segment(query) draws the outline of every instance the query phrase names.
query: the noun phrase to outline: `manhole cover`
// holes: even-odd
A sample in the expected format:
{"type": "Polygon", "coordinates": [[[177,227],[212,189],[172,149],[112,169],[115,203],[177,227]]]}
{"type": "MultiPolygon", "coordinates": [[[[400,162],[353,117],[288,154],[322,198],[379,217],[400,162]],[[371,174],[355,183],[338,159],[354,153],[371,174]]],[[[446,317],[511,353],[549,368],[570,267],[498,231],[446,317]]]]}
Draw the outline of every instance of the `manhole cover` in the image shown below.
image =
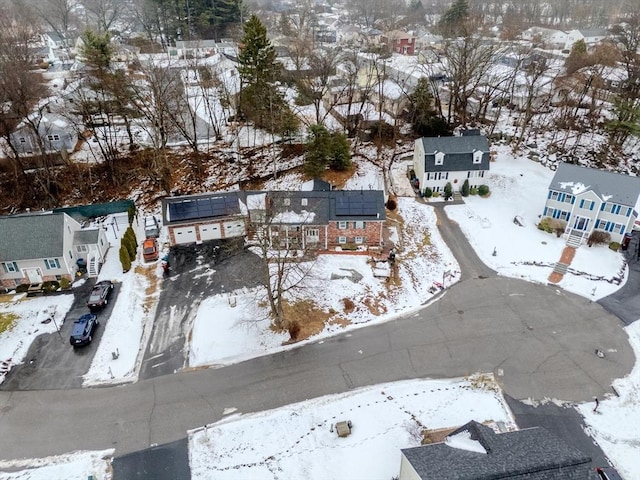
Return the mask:
{"type": "Polygon", "coordinates": [[[465,314],[464,313],[464,310],[458,310],[458,311],[457,313],[461,315],[465,314]]]}

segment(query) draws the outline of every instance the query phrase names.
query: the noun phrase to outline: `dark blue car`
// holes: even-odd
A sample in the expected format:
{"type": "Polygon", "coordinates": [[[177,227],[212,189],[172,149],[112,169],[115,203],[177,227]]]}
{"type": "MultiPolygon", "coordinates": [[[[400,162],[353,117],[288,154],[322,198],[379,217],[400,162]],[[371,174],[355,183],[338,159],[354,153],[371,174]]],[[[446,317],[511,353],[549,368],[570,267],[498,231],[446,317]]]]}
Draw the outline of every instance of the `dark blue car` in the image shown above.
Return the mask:
{"type": "Polygon", "coordinates": [[[83,315],[77,320],[74,322],[70,340],[71,346],[76,347],[83,346],[91,343],[95,330],[99,324],[99,322],[95,314],[88,313],[83,315]]]}

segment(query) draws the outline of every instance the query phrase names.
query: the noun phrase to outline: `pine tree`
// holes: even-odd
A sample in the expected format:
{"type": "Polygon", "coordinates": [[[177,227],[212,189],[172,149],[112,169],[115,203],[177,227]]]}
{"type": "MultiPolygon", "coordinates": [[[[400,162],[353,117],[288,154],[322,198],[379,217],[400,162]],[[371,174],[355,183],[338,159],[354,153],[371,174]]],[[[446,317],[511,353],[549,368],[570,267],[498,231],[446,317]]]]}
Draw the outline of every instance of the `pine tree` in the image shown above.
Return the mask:
{"type": "Polygon", "coordinates": [[[331,145],[331,136],[325,126],[317,124],[308,128],[309,137],[306,146],[307,150],[304,168],[306,174],[312,177],[320,177],[324,172],[332,152],[331,145]]]}
{"type": "Polygon", "coordinates": [[[348,170],[351,166],[351,160],[350,145],[345,134],[341,132],[334,132],[331,137],[330,154],[329,165],[333,170],[342,171],[348,170]]]}
{"type": "Polygon", "coordinates": [[[417,135],[424,136],[446,136],[451,134],[444,119],[438,115],[433,106],[433,101],[432,88],[428,78],[423,77],[419,79],[415,89],[409,96],[409,120],[412,124],[412,129],[417,135]]]}
{"type": "Polygon", "coordinates": [[[445,200],[447,200],[453,196],[453,191],[452,186],[450,182],[447,182],[444,188],[444,196],[445,200]]]}
{"type": "Polygon", "coordinates": [[[438,25],[443,34],[449,36],[457,36],[463,27],[464,22],[469,18],[469,9],[468,0],[456,0],[453,4],[442,16],[438,25]]]}

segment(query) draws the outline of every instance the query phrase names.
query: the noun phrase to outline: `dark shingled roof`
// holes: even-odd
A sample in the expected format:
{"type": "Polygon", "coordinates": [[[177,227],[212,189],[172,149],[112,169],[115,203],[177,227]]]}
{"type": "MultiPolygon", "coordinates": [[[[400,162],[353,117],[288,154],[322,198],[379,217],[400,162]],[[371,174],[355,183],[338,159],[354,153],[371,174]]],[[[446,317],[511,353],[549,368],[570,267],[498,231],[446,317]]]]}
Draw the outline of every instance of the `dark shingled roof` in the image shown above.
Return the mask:
{"type": "Polygon", "coordinates": [[[455,448],[444,443],[433,444],[402,450],[402,453],[416,471],[422,480],[495,480],[499,479],[532,480],[598,480],[598,475],[590,465],[590,458],[543,428],[539,427],[497,434],[490,428],[472,421],[450,434],[452,435],[465,431],[485,448],[486,454],[455,448]]]}
{"type": "Polygon", "coordinates": [[[489,170],[490,156],[490,151],[488,142],[486,137],[482,135],[466,135],[464,136],[440,137],[425,137],[421,138],[425,154],[425,172],[489,170]],[[481,164],[473,164],[473,152],[478,150],[483,152],[481,164]],[[443,165],[435,165],[435,152],[441,152],[445,153],[443,165]]]}
{"type": "Polygon", "coordinates": [[[162,204],[163,224],[167,225],[184,224],[190,224],[203,219],[221,218],[241,214],[238,199],[239,192],[215,192],[211,193],[170,197],[166,197],[162,199],[162,204]]]}
{"type": "Polygon", "coordinates": [[[8,216],[0,217],[0,261],[15,261],[33,259],[54,258],[63,256],[64,214],[60,213],[54,214],[49,213],[45,214],[35,214],[8,216]]]}
{"type": "Polygon", "coordinates": [[[587,190],[592,191],[605,201],[609,201],[618,204],[635,207],[640,195],[640,177],[637,177],[565,163],[560,163],[550,184],[549,189],[563,192],[572,193],[573,188],[580,184],[585,186],[587,190]]]}

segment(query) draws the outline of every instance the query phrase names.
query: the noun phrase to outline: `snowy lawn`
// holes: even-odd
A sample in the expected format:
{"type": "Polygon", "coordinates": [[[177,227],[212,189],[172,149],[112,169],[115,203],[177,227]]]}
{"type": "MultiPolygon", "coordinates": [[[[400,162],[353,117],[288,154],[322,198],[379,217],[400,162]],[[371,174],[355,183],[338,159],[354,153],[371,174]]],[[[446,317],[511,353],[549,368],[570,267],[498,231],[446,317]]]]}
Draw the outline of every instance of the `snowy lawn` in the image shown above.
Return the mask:
{"type": "Polygon", "coordinates": [[[11,367],[22,363],[32,342],[37,336],[47,333],[55,333],[64,322],[66,314],[71,308],[74,297],[71,293],[59,295],[26,298],[26,294],[18,294],[4,297],[9,300],[0,303],[0,324],[4,327],[0,335],[0,384],[4,381],[6,375],[11,367]],[[53,319],[45,324],[48,319],[53,319]]]}
{"type": "MultiPolygon", "coordinates": [[[[540,283],[546,283],[566,244],[563,239],[537,229],[536,225],[543,211],[549,184],[555,172],[525,158],[514,157],[507,146],[491,147],[498,152],[497,160],[491,163],[489,175],[484,179],[491,191],[489,198],[470,196],[465,199],[465,204],[446,206],[446,213],[452,220],[456,221],[482,261],[500,274],[540,283]],[[517,226],[512,220],[519,215],[524,221],[525,227],[517,226]]],[[[567,290],[596,300],[610,294],[621,287],[607,281],[625,273],[623,254],[614,252],[606,246],[595,246],[590,248],[583,246],[578,249],[569,271],[558,285],[567,290]]]]}
{"type": "Polygon", "coordinates": [[[400,463],[400,448],[419,446],[423,430],[454,429],[471,420],[515,429],[514,421],[498,387],[490,376],[478,376],[469,379],[435,380],[416,380],[372,386],[342,394],[322,397],[269,411],[246,415],[237,415],[189,433],[189,448],[192,479],[242,480],[247,479],[303,478],[308,480],[347,479],[389,480],[398,474],[400,463]],[[352,433],[346,438],[338,438],[334,425],[341,421],[352,421],[352,433]]]}
{"type": "Polygon", "coordinates": [[[100,451],[83,451],[36,459],[27,459],[7,461],[0,461],[0,480],[50,480],[54,479],[75,480],[87,480],[91,474],[95,480],[108,480],[112,478],[111,471],[111,458],[115,449],[100,451]],[[9,470],[4,472],[1,470],[9,470]]]}

